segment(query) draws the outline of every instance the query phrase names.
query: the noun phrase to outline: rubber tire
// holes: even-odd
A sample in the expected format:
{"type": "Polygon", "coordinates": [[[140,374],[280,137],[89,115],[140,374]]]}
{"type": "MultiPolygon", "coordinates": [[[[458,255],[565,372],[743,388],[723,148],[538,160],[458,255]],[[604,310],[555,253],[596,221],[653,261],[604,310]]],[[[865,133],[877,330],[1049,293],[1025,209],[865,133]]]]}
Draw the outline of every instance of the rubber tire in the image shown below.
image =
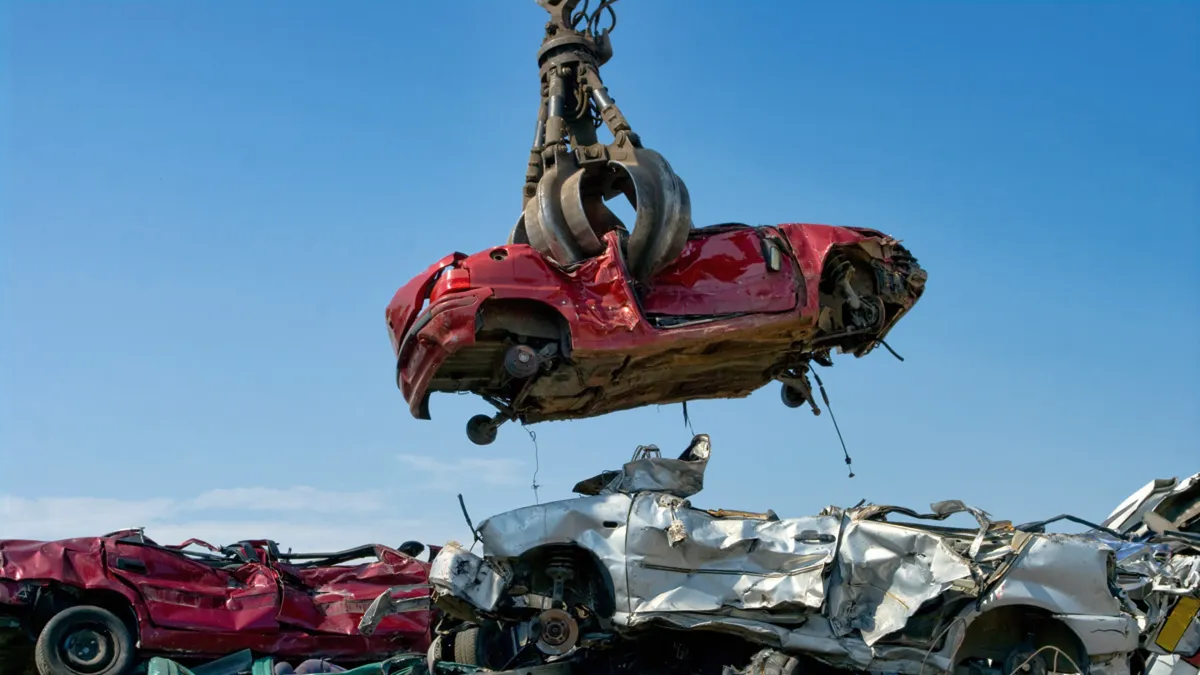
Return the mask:
{"type": "Polygon", "coordinates": [[[97,625],[106,630],[112,640],[113,654],[105,667],[85,675],[123,675],[131,670],[135,657],[135,642],[127,626],[113,613],[99,607],[85,605],[70,608],[54,615],[41,631],[35,646],[35,661],[38,672],[42,675],[70,675],[82,672],[71,669],[62,659],[59,652],[59,643],[80,625],[97,625]]]}
{"type": "Polygon", "coordinates": [[[487,415],[480,414],[469,419],[466,428],[466,433],[470,441],[475,444],[483,446],[488,445],[494,442],[498,435],[498,427],[491,425],[492,418],[487,415]]]}
{"type": "Polygon", "coordinates": [[[801,397],[796,389],[784,383],[781,388],[781,401],[786,407],[795,409],[804,406],[808,401],[801,397]],[[793,390],[797,393],[792,394],[793,390]]]}
{"type": "Polygon", "coordinates": [[[453,647],[454,657],[454,662],[465,665],[479,666],[483,665],[479,653],[480,628],[472,627],[454,635],[453,647]]]}
{"type": "Polygon", "coordinates": [[[483,626],[473,626],[454,635],[453,646],[454,661],[459,664],[478,666],[493,670],[500,670],[514,657],[504,632],[494,624],[490,623],[483,626]]]}

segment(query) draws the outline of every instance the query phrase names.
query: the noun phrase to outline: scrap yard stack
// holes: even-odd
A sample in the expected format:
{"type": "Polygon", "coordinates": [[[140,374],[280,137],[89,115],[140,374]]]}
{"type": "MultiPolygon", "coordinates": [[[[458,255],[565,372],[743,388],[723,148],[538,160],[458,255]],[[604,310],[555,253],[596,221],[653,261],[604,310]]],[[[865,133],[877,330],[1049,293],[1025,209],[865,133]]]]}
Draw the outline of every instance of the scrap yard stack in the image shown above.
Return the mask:
{"type": "MultiPolygon", "coordinates": [[[[940,501],[923,510],[867,503],[794,517],[694,507],[714,446],[700,433],[678,456],[640,445],[625,465],[578,482],[573,498],[503,513],[471,525],[474,543],[368,545],[341,552],[297,554],[266,538],[217,547],[198,540],[162,545],[138,529],[62,541],[0,541],[0,675],[281,675],[316,672],[411,675],[499,672],[534,674],[795,675],[808,671],[975,675],[1074,673],[1098,675],[1196,675],[1200,666],[1200,475],[1154,481],[1124,500],[1106,519],[1068,518],[1082,534],[1048,532],[1062,518],[1015,525],[958,500],[940,501]],[[944,525],[954,515],[975,521],[969,529],[944,525]]],[[[928,274],[901,241],[874,229],[801,223],[693,225],[689,189],[664,157],[645,145],[599,75],[613,54],[614,1],[536,0],[550,15],[538,53],[540,104],[518,218],[506,242],[471,255],[456,252],[434,263],[397,290],[386,311],[398,386],[414,417],[428,420],[434,392],[472,392],[489,406],[465,425],[471,442],[489,445],[505,423],[581,419],[646,406],[743,397],[777,381],[783,405],[819,412],[829,404],[818,372],[839,353],[862,357],[874,351],[923,296],[928,274]],[[605,203],[625,197],[637,215],[624,224],[605,203]]]]}

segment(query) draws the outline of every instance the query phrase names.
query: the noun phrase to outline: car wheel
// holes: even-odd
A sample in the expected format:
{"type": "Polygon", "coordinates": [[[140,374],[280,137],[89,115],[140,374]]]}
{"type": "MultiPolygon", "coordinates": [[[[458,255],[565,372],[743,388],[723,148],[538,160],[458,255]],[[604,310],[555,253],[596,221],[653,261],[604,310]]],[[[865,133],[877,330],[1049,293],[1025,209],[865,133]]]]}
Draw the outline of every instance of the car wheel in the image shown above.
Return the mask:
{"type": "Polygon", "coordinates": [[[454,635],[453,646],[454,662],[466,665],[480,666],[491,669],[498,669],[506,667],[515,655],[510,642],[501,628],[493,624],[488,624],[482,627],[473,626],[454,635]]]}
{"type": "Polygon", "coordinates": [[[498,435],[498,428],[491,417],[487,415],[480,414],[470,418],[466,426],[466,433],[470,441],[477,445],[488,445],[495,441],[498,435]]]}
{"type": "Polygon", "coordinates": [[[482,665],[479,650],[480,628],[474,627],[458,632],[454,637],[454,661],[460,664],[477,666],[482,665]]]}
{"type": "Polygon", "coordinates": [[[35,662],[40,675],[124,675],[133,664],[135,647],[133,637],[124,623],[111,612],[95,606],[80,606],[65,610],[54,616],[42,630],[35,647],[35,662]]]}
{"type": "Polygon", "coordinates": [[[784,405],[789,408],[799,408],[806,404],[807,399],[799,389],[786,384],[781,387],[781,399],[784,405]]]}

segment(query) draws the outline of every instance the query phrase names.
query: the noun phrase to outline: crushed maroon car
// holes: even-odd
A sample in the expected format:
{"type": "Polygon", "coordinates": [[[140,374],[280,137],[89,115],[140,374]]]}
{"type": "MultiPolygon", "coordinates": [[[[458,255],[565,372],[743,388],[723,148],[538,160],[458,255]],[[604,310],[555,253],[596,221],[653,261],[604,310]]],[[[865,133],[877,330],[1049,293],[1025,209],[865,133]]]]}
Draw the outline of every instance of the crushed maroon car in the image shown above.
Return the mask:
{"type": "Polygon", "coordinates": [[[468,438],[481,445],[493,442],[501,423],[516,419],[523,423],[584,418],[647,405],[685,402],[699,399],[744,397],[772,381],[782,382],[782,398],[788,407],[816,406],[808,376],[812,363],[829,366],[832,349],[860,357],[873,350],[921,297],[928,276],[908,250],[893,238],[871,229],[795,223],[773,226],[719,225],[691,230],[682,254],[642,285],[626,269],[623,252],[627,236],[619,229],[604,234],[605,251],[574,265],[558,266],[526,244],[507,244],[470,255],[455,252],[429,267],[397,292],[385,312],[397,368],[397,382],[415,418],[430,419],[429,399],[432,392],[473,392],[499,411],[493,415],[476,415],[467,424],[468,438]]]}
{"type": "MultiPolygon", "coordinates": [[[[23,637],[41,672],[121,675],[142,657],[159,653],[178,658],[215,658],[246,648],[263,655],[301,657],[316,654],[358,663],[379,660],[398,651],[427,649],[431,639],[429,611],[410,612],[388,617],[369,638],[358,633],[358,623],[373,600],[389,588],[396,597],[428,596],[428,562],[416,558],[426,546],[408,541],[397,550],[376,543],[337,553],[286,554],[271,540],[244,541],[221,548],[193,539],[179,546],[162,546],[145,537],[141,530],[126,530],[102,536],[51,541],[0,540],[0,625],[23,637]]],[[[430,547],[431,558],[441,547],[430,547]]]]}

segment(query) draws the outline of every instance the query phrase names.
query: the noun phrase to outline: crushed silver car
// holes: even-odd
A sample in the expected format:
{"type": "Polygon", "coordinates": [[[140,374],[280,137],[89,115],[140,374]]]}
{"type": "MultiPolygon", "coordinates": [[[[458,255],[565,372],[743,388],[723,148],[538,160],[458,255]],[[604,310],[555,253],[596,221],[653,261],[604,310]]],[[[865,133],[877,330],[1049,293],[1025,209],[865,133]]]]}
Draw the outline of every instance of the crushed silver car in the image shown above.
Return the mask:
{"type": "Polygon", "coordinates": [[[1182,480],[1171,478],[1152,481],[1124,501],[1092,533],[1105,541],[1116,551],[1120,584],[1129,598],[1142,629],[1142,644],[1138,656],[1147,675],[1196,675],[1200,665],[1200,472],[1182,480]]]}
{"type": "Polygon", "coordinates": [[[678,459],[664,458],[655,446],[641,447],[621,471],[608,471],[575,486],[580,497],[515,510],[486,519],[477,529],[483,556],[451,543],[434,560],[430,576],[435,604],[463,625],[454,638],[455,660],[500,669],[563,661],[584,666],[602,652],[605,663],[632,663],[653,653],[657,663],[700,666],[723,662],[728,673],[793,672],[802,659],[845,670],[912,674],[934,671],[974,674],[1029,672],[1129,673],[1129,655],[1139,647],[1139,626],[1117,583],[1115,550],[1089,536],[1027,533],[959,501],[938,502],[925,514],[894,506],[828,507],[816,516],[782,519],[775,514],[701,509],[689,500],[701,491],[712,445],[701,433],[678,459]],[[941,521],[956,513],[970,514],[979,526],[965,529],[912,521],[941,521]]]}

